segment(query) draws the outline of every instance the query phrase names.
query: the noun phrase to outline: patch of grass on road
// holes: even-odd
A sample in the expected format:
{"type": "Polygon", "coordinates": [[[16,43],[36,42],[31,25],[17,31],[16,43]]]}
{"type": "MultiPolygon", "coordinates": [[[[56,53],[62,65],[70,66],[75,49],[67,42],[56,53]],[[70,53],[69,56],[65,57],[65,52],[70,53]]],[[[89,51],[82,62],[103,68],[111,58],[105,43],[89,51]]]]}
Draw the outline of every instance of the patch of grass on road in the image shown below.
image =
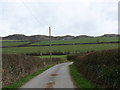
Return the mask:
{"type": "Polygon", "coordinates": [[[70,64],[70,73],[72,77],[72,78],[74,81],[78,89],[79,88],[96,88],[96,86],[95,85],[90,83],[87,79],[83,78],[85,77],[81,75],[77,70],[74,65],[73,63],[71,66],[70,64]]]}
{"type": "Polygon", "coordinates": [[[3,88],[2,90],[6,90],[11,89],[12,90],[16,90],[16,88],[19,88],[24,84],[30,80],[43,72],[48,69],[52,67],[53,66],[55,65],[51,65],[49,66],[44,68],[32,73],[33,74],[27,75],[14,83],[10,85],[3,88]]]}

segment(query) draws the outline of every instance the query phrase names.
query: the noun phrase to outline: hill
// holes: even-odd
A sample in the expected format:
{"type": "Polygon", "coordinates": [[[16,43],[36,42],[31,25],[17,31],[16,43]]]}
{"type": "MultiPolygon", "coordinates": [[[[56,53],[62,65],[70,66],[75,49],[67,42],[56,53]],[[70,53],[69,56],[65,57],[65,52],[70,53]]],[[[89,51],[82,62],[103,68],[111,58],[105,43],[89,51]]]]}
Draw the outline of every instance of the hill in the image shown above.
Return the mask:
{"type": "Polygon", "coordinates": [[[120,35],[120,34],[105,34],[101,36],[98,37],[119,37],[120,35]]]}
{"type": "MultiPolygon", "coordinates": [[[[49,40],[49,36],[46,36],[46,35],[32,35],[32,36],[27,36],[22,34],[14,34],[14,35],[9,35],[9,36],[3,37],[3,40],[22,40],[22,41],[45,41],[45,40],[49,40]]],[[[55,36],[51,36],[51,38],[52,40],[72,40],[73,39],[79,38],[77,36],[70,36],[70,35],[66,35],[66,36],[57,36],[55,37],[55,36]]],[[[85,37],[84,35],[82,36],[81,37],[85,37]]],[[[87,37],[90,37],[90,36],[87,36],[87,37]]],[[[80,36],[79,37],[80,37],[80,36]]]]}
{"type": "MultiPolygon", "coordinates": [[[[43,35],[36,35],[28,36],[21,34],[13,34],[15,35],[11,35],[4,37],[3,36],[3,40],[16,40],[29,41],[42,41],[49,40],[49,36],[43,35]]],[[[94,36],[81,35],[77,36],[65,35],[67,36],[51,36],[51,39],[54,40],[70,40],[84,38],[89,38],[87,37],[91,38],[94,38],[94,36]]],[[[105,34],[101,36],[97,36],[100,37],[116,37],[120,36],[120,35],[116,34],[105,34]]]]}

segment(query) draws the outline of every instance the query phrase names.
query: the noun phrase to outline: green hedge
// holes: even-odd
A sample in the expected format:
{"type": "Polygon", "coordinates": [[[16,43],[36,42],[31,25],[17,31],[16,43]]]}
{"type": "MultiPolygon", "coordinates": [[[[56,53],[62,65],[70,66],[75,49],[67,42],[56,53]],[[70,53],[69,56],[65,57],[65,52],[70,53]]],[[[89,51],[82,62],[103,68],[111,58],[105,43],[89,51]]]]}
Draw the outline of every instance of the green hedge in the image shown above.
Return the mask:
{"type": "Polygon", "coordinates": [[[97,87],[108,88],[120,88],[120,58],[119,54],[120,48],[119,50],[117,49],[113,49],[115,50],[110,50],[100,51],[89,53],[86,54],[81,56],[82,55],[78,55],[76,56],[75,54],[74,59],[75,59],[74,63],[80,73],[81,73],[89,80],[97,85],[99,86],[97,87]]]}
{"type": "Polygon", "coordinates": [[[51,58],[53,59],[45,58],[40,58],[36,57],[28,56],[21,54],[3,54],[2,57],[2,86],[4,87],[9,85],[17,81],[25,76],[37,71],[44,68],[44,67],[48,67],[47,66],[63,62],[63,60],[59,58],[51,58]]]}

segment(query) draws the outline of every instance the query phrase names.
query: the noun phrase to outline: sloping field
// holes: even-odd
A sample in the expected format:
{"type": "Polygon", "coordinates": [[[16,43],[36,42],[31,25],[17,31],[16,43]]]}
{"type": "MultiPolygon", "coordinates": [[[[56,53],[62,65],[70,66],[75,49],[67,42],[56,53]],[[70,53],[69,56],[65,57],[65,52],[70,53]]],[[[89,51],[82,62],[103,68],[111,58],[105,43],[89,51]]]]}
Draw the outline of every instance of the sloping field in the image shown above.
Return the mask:
{"type": "MultiPolygon", "coordinates": [[[[91,51],[104,50],[118,48],[118,45],[120,44],[89,44],[91,45],[88,44],[86,45],[72,45],[58,46],[52,46],[51,49],[52,52],[68,52],[75,53],[84,52],[91,51]]],[[[37,47],[21,47],[7,48],[3,48],[3,53],[49,53],[50,47],[48,46],[41,46],[37,47]]]]}
{"type": "MultiPolygon", "coordinates": [[[[91,43],[104,42],[117,42],[118,41],[118,37],[100,37],[98,38],[84,38],[72,40],[52,40],[51,43],[54,44],[70,44],[73,43],[71,44],[78,43],[91,43]]],[[[42,42],[37,42],[30,44],[33,45],[44,45],[49,44],[49,41],[40,41],[42,42]]]]}
{"type": "MultiPolygon", "coordinates": [[[[119,41],[118,37],[98,37],[94,38],[83,38],[71,40],[53,40],[52,39],[51,44],[73,44],[74,45],[76,43],[91,43],[106,42],[118,42],[119,41]]],[[[13,40],[3,40],[1,41],[0,42],[1,43],[2,43],[3,48],[4,47],[17,46],[21,45],[28,44],[27,46],[38,45],[49,45],[50,43],[51,42],[47,41],[33,42],[31,43],[27,41],[13,40]]]]}
{"type": "MultiPolygon", "coordinates": [[[[28,42],[24,41],[26,42],[16,41],[2,41],[2,45],[3,47],[10,46],[16,46],[25,44],[30,43],[28,42]]],[[[0,41],[0,43],[1,43],[1,42],[0,41]]]]}

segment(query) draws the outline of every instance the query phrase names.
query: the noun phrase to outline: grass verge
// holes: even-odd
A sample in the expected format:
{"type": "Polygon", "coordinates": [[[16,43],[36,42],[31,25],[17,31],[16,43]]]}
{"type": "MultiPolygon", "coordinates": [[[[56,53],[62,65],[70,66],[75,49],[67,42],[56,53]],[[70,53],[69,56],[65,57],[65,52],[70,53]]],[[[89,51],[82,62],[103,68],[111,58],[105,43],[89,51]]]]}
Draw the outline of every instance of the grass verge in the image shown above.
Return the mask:
{"type": "Polygon", "coordinates": [[[71,66],[70,64],[70,73],[72,77],[73,81],[74,79],[75,84],[77,87],[78,88],[96,88],[96,85],[92,84],[87,80],[84,78],[85,77],[81,75],[77,70],[74,65],[73,63],[71,66]]]}
{"type": "Polygon", "coordinates": [[[36,76],[40,74],[46,70],[52,67],[53,66],[55,65],[51,65],[49,66],[44,68],[32,73],[32,74],[27,75],[19,80],[15,82],[10,85],[3,88],[1,89],[4,90],[9,90],[7,89],[12,90],[16,90],[16,88],[19,88],[24,84],[36,76]]]}

